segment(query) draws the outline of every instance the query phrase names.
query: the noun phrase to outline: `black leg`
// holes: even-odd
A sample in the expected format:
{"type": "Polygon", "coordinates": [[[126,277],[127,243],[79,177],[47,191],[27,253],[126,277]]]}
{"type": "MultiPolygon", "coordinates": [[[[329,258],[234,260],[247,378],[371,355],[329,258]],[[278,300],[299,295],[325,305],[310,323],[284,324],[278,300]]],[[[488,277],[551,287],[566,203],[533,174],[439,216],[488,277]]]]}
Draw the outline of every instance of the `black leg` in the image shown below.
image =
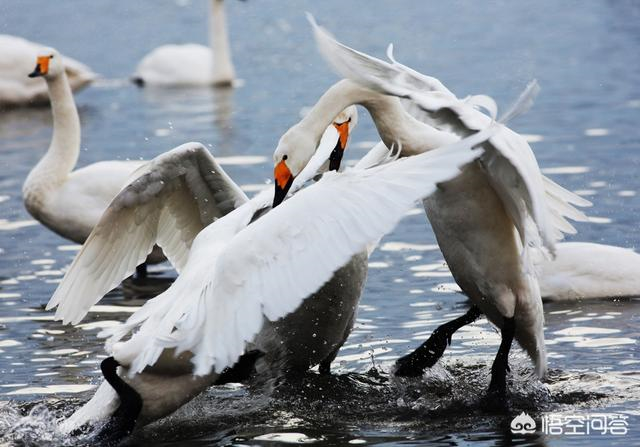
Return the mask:
{"type": "MultiPolygon", "coordinates": [[[[341,346],[341,344],[335,348],[333,352],[332,352],[324,359],[319,363],[319,373],[322,375],[331,375],[331,365],[337,356],[341,346]]],[[[345,338],[346,340],[346,335],[345,338]]]]}
{"type": "Polygon", "coordinates": [[[510,369],[508,363],[508,358],[515,332],[515,318],[505,318],[503,326],[501,331],[502,339],[498,352],[493,363],[491,371],[492,373],[491,381],[489,387],[489,393],[504,395],[506,391],[506,374],[510,369]]]}
{"type": "Polygon", "coordinates": [[[464,315],[440,326],[433,332],[429,339],[425,342],[413,352],[397,360],[396,365],[395,375],[400,376],[418,376],[422,374],[425,368],[433,366],[442,356],[446,348],[451,342],[452,335],[462,327],[475,321],[481,314],[480,310],[476,306],[472,306],[464,315]]]}
{"type": "Polygon", "coordinates": [[[148,274],[146,261],[136,267],[136,279],[146,279],[148,274]]]}
{"type": "Polygon", "coordinates": [[[234,365],[229,368],[225,368],[218,379],[216,380],[215,385],[222,385],[228,383],[239,383],[250,378],[255,371],[255,364],[258,359],[264,355],[263,351],[253,350],[242,355],[234,365]]]}
{"type": "Polygon", "coordinates": [[[137,391],[124,381],[117,373],[117,368],[119,364],[112,356],[102,361],[101,365],[101,369],[106,381],[112,386],[117,393],[120,400],[120,405],[95,438],[101,442],[112,444],[131,433],[135,427],[137,419],[142,409],[143,402],[141,397],[137,391]]]}

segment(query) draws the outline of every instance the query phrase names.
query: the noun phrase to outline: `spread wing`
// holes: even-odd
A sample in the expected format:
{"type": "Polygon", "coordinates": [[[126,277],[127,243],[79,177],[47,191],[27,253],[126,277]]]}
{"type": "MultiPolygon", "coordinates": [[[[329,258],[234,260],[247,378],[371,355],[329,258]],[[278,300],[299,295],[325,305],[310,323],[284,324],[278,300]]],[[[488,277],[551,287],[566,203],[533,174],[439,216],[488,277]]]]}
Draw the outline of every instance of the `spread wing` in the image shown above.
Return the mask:
{"type": "Polygon", "coordinates": [[[187,143],[157,157],[138,170],[128,185],[114,198],[76,257],[48,304],[47,310],[57,306],[56,317],[66,323],[76,323],[82,319],[92,305],[99,301],[105,294],[134,272],[136,266],[143,262],[155,244],[161,246],[166,256],[179,271],[184,265],[191,245],[195,237],[205,226],[228,213],[249,199],[221,168],[205,147],[197,143],[187,143]]]}
{"type": "Polygon", "coordinates": [[[105,331],[102,336],[112,336],[110,343],[116,342],[130,331],[140,328],[129,341],[112,345],[115,358],[125,364],[130,364],[132,373],[139,372],[156,361],[164,349],[172,348],[193,353],[194,373],[200,375],[232,365],[261,328],[265,317],[270,320],[276,320],[295,310],[303,300],[317,290],[354,254],[363,250],[393,228],[415,201],[432,193],[437,183],[451,179],[459,173],[461,166],[475,159],[480,153],[469,149],[490,136],[496,129],[492,127],[447,147],[368,169],[351,170],[342,174],[328,173],[318,182],[301,191],[240,232],[223,247],[213,241],[208,241],[208,234],[236,227],[237,223],[226,224],[240,217],[240,209],[203,230],[195,241],[183,273],[169,289],[131,317],[123,327],[105,331]]]}
{"type": "MultiPolygon", "coordinates": [[[[502,200],[520,235],[523,245],[544,246],[553,252],[555,242],[561,234],[570,227],[565,218],[584,220],[585,216],[571,205],[586,206],[588,202],[565,190],[561,195],[544,180],[531,148],[522,136],[503,126],[500,132],[496,132],[484,145],[485,151],[481,161],[487,172],[489,180],[502,200]],[[552,196],[557,200],[547,201],[547,196],[552,196]]],[[[338,73],[375,91],[407,99],[423,112],[425,122],[463,137],[487,126],[492,119],[478,109],[487,109],[491,114],[495,113],[494,105],[483,96],[471,97],[460,101],[436,79],[421,74],[397,62],[389,52],[391,62],[382,61],[347,47],[336,40],[325,30],[312,22],[317,45],[321,53],[338,73]]],[[[528,88],[529,97],[538,86],[534,82],[528,88]]]]}

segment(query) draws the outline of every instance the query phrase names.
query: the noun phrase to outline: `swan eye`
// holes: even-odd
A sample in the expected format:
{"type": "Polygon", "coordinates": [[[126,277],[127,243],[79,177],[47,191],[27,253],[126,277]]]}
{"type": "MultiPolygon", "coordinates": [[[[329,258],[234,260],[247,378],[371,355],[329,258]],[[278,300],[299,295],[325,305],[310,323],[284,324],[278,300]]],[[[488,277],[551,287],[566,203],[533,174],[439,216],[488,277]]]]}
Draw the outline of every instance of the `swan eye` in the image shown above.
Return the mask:
{"type": "Polygon", "coordinates": [[[282,160],[284,161],[288,159],[288,155],[284,154],[286,155],[283,155],[282,160]]]}
{"type": "Polygon", "coordinates": [[[50,55],[49,58],[52,59],[54,58],[54,55],[50,55]]]}

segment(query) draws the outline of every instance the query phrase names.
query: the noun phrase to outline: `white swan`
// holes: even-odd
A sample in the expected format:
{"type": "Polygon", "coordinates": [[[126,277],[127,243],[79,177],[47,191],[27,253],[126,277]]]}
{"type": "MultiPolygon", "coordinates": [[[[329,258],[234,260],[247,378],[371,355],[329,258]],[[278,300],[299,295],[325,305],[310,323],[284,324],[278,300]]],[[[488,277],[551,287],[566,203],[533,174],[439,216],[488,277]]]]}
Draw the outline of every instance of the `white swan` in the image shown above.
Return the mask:
{"type": "MultiPolygon", "coordinates": [[[[11,106],[33,104],[46,104],[49,100],[46,84],[38,80],[30,79],[26,76],[33,70],[33,63],[42,50],[43,46],[19,37],[0,34],[0,106],[11,106]]],[[[72,91],[77,91],[88,85],[95,80],[96,76],[87,66],[71,58],[63,56],[64,68],[72,91]]]]}
{"type": "MultiPolygon", "coordinates": [[[[570,202],[581,205],[589,204],[542,176],[532,151],[524,139],[504,126],[484,146],[486,151],[479,162],[469,165],[459,177],[438,187],[435,193],[425,200],[425,208],[443,254],[456,281],[475,304],[467,315],[440,329],[416,352],[399,360],[396,372],[401,375],[419,375],[425,366],[431,366],[442,354],[453,332],[483,313],[502,330],[503,341],[493,364],[490,391],[503,393],[505,389],[508,354],[514,337],[531,357],[540,376],[546,372],[542,304],[529,253],[530,249],[546,249],[553,252],[556,240],[562,233],[576,231],[564,218],[585,219],[584,215],[571,206],[570,202]]],[[[352,104],[362,104],[371,114],[382,139],[389,148],[396,143],[404,156],[426,152],[485,126],[491,119],[472,106],[477,105],[492,109],[481,97],[460,101],[438,80],[420,74],[395,62],[387,63],[343,46],[311,19],[319,49],[336,71],[353,80],[340,81],[325,93],[305,118],[286,133],[275,153],[275,162],[280,163],[279,154],[296,152],[308,160],[323,127],[336,111],[352,104]],[[394,95],[409,99],[431,125],[420,121],[408,114],[394,95]]]]}
{"type": "MultiPolygon", "coordinates": [[[[84,243],[110,202],[127,182],[133,172],[145,163],[144,161],[105,161],[92,164],[73,171],[79,157],[81,133],[79,119],[62,58],[54,48],[44,48],[34,60],[36,67],[30,77],[44,77],[50,96],[53,118],[53,133],[50,145],[46,153],[28,175],[23,186],[23,197],[26,209],[32,216],[54,232],[77,243],[84,243]]],[[[156,252],[150,261],[157,262],[163,259],[161,253],[156,252]]]]}
{"type": "Polygon", "coordinates": [[[640,296],[640,254],[629,249],[601,244],[580,242],[567,242],[556,244],[556,256],[553,260],[542,258],[536,260],[536,266],[541,294],[544,299],[551,301],[573,301],[587,299],[635,297],[640,296]]]}
{"type": "MultiPolygon", "coordinates": [[[[355,254],[363,251],[396,224],[416,200],[432,192],[437,182],[449,179],[458,174],[460,166],[473,160],[479,153],[469,149],[490,136],[496,129],[492,126],[443,150],[364,170],[352,170],[339,175],[331,173],[250,224],[256,213],[270,206],[274,194],[266,190],[202,230],[194,240],[180,276],[166,292],[149,301],[123,325],[101,334],[111,337],[107,345],[116,361],[108,359],[104,375],[116,390],[103,383],[93,400],[62,426],[69,432],[82,423],[112,416],[112,421],[123,416],[143,424],[173,411],[196,393],[217,380],[221,372],[234,364],[262,331],[267,321],[276,322],[297,309],[355,254]],[[118,341],[128,334],[137,330],[127,342],[118,341]],[[175,383],[183,383],[185,389],[178,393],[175,383]],[[126,365],[116,374],[115,365],[126,365]],[[129,382],[130,388],[123,387],[123,381],[129,382]],[[192,373],[198,377],[189,381],[192,373]]],[[[289,166],[298,180],[291,188],[295,189],[314,174],[297,168],[296,155],[292,152],[289,166]]],[[[308,316],[297,324],[308,333],[316,330],[308,316]]],[[[120,195],[123,199],[129,194],[128,187],[120,195]]]]}
{"type": "Polygon", "coordinates": [[[153,50],[140,61],[133,75],[133,81],[140,85],[175,86],[202,86],[206,85],[231,86],[235,78],[235,71],[231,58],[231,54],[224,10],[223,0],[210,0],[210,21],[209,25],[210,41],[210,46],[195,44],[171,45],[163,45],[153,50]]]}

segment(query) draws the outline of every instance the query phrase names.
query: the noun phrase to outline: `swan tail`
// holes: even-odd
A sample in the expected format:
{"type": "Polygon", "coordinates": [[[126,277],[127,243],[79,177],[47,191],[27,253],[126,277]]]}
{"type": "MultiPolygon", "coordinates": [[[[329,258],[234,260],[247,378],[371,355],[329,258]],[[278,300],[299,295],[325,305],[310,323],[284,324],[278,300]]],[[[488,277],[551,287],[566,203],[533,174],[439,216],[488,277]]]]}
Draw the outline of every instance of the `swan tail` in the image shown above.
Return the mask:
{"type": "Polygon", "coordinates": [[[118,405],[118,395],[108,382],[104,381],[98,388],[91,399],[60,424],[59,428],[62,433],[73,434],[84,431],[87,426],[94,426],[104,422],[114,413],[118,405]]]}
{"type": "Polygon", "coordinates": [[[547,361],[545,344],[544,339],[544,316],[541,297],[537,281],[533,274],[527,274],[525,279],[528,283],[525,292],[517,295],[515,313],[515,337],[519,344],[527,353],[535,365],[535,371],[537,376],[541,378],[545,376],[547,369],[547,361]]]}

